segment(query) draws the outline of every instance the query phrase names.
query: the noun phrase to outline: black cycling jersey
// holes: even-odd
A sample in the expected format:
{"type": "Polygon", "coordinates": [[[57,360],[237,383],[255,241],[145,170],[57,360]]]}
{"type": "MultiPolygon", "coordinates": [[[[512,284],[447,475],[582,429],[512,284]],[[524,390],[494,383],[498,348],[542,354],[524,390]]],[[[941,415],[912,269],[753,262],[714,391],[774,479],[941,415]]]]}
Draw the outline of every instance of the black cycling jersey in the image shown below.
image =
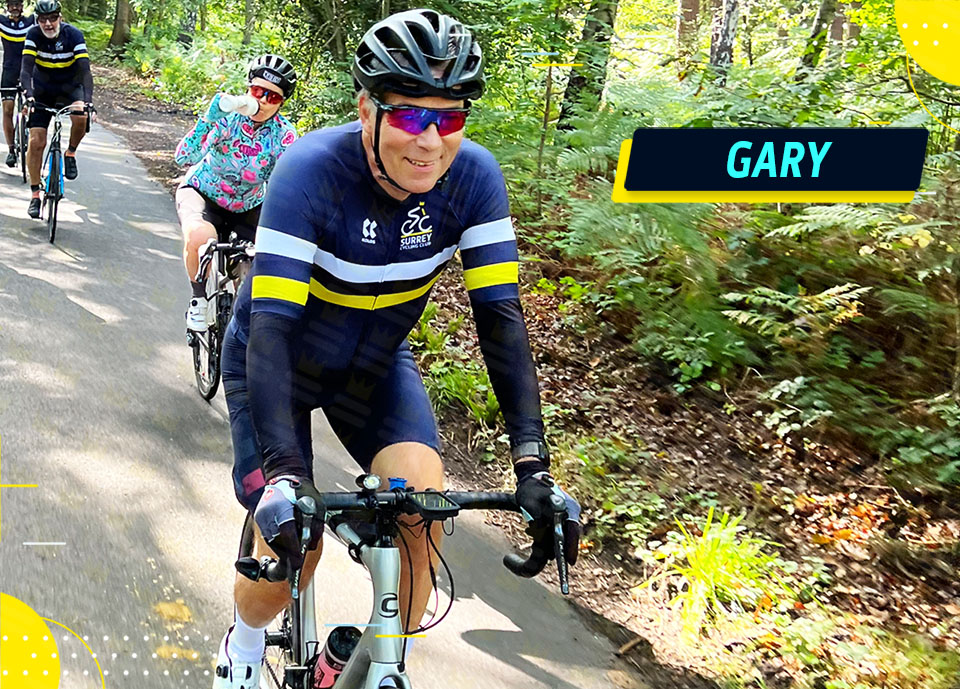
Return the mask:
{"type": "Polygon", "coordinates": [[[35,23],[34,15],[24,16],[15,22],[5,15],[0,15],[0,44],[2,44],[3,52],[2,71],[15,70],[19,74],[21,63],[21,57],[27,32],[35,23]]]}
{"type": "MultiPolygon", "coordinates": [[[[270,182],[257,235],[254,268],[239,294],[234,313],[241,340],[248,343],[247,364],[249,398],[267,480],[283,473],[307,475],[295,431],[294,402],[308,405],[326,381],[342,379],[346,374],[369,382],[353,388],[375,390],[378,380],[392,370],[399,349],[423,312],[431,289],[448,262],[459,252],[484,358],[513,443],[543,440],[538,385],[518,293],[518,254],[502,172],[490,152],[465,139],[445,178],[433,190],[397,201],[384,192],[371,173],[361,141],[360,123],[312,132],[292,145],[279,161],[270,182]]],[[[363,406],[371,401],[358,399],[354,403],[363,406]]]]}
{"type": "Polygon", "coordinates": [[[24,44],[21,72],[21,82],[28,96],[34,96],[34,92],[55,93],[62,93],[68,90],[71,85],[83,84],[83,101],[92,102],[93,83],[86,44],[82,31],[63,21],[57,37],[49,39],[44,36],[39,26],[34,26],[27,32],[24,44]]]}

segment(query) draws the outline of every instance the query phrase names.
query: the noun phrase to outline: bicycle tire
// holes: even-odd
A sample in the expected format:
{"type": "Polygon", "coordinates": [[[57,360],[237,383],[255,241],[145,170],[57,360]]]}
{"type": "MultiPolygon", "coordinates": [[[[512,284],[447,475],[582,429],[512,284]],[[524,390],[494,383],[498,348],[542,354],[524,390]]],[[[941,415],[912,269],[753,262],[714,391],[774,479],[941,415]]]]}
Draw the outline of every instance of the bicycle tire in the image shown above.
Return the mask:
{"type": "MultiPolygon", "coordinates": [[[[268,645],[265,650],[261,666],[260,689],[288,689],[283,683],[283,666],[292,663],[292,658],[288,652],[277,645],[268,645]]],[[[252,556],[254,539],[253,519],[249,511],[245,519],[242,533],[238,559],[252,556]]],[[[289,609],[285,608],[283,612],[268,627],[268,634],[285,634],[287,639],[290,639],[289,626],[289,609]]]]}
{"type": "Polygon", "coordinates": [[[50,160],[50,164],[48,182],[48,189],[53,189],[45,195],[45,201],[47,204],[47,227],[49,235],[49,242],[54,243],[57,225],[57,212],[60,195],[60,172],[59,168],[60,162],[59,156],[53,155],[50,160]]]}
{"type": "Polygon", "coordinates": [[[17,126],[15,134],[17,146],[19,147],[20,164],[23,183],[27,183],[28,176],[27,157],[27,153],[29,145],[29,137],[24,116],[21,111],[17,116],[17,126]]]}
{"type": "Polygon", "coordinates": [[[192,347],[195,378],[198,391],[204,400],[209,401],[216,395],[220,381],[220,338],[215,327],[211,327],[202,333],[196,333],[194,343],[192,347]]]}

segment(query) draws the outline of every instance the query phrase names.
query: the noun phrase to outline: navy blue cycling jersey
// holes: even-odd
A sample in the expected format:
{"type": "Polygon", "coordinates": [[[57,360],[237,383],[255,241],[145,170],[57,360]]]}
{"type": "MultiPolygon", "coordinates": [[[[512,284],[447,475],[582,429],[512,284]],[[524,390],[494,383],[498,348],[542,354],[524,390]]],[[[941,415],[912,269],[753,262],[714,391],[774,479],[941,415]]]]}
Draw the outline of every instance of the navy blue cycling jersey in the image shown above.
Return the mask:
{"type": "Polygon", "coordinates": [[[89,102],[92,96],[93,84],[89,66],[89,57],[83,34],[79,29],[65,22],[61,22],[60,31],[55,38],[46,38],[38,24],[27,32],[24,44],[21,74],[21,81],[28,95],[33,95],[34,91],[49,92],[60,92],[71,85],[82,84],[84,88],[84,100],[89,102]]]}
{"type": "Polygon", "coordinates": [[[0,40],[3,50],[3,60],[2,65],[3,71],[14,70],[19,74],[22,52],[26,35],[29,28],[36,24],[34,15],[24,16],[15,22],[5,15],[0,15],[0,40]]]}
{"type": "Polygon", "coordinates": [[[292,419],[294,397],[300,406],[327,381],[359,376],[370,382],[369,388],[391,368],[398,349],[418,321],[441,271],[459,250],[482,352],[513,443],[544,440],[536,375],[519,301],[517,249],[502,172],[491,153],[465,139],[448,173],[433,190],[398,201],[387,195],[372,176],[362,144],[360,122],[313,132],[292,145],[280,160],[271,178],[257,234],[255,263],[239,294],[234,311],[241,341],[249,341],[247,365],[249,396],[267,479],[286,473],[305,475],[292,419]]]}

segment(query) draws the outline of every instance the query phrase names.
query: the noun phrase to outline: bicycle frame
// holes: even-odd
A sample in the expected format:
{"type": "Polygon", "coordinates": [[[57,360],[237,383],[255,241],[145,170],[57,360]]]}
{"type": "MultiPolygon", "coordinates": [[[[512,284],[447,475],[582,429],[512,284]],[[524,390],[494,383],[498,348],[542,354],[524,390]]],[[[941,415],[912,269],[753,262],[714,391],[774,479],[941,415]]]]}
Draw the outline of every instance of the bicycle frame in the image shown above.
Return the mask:
{"type": "Polygon", "coordinates": [[[403,647],[402,630],[399,611],[400,552],[396,546],[378,547],[365,545],[351,526],[345,523],[337,525],[335,532],[340,541],[357,549],[362,563],[370,573],[374,591],[373,608],[368,625],[364,630],[358,644],[337,680],[335,689],[377,689],[385,678],[393,678],[400,689],[413,689],[410,681],[401,669],[403,647]]]}

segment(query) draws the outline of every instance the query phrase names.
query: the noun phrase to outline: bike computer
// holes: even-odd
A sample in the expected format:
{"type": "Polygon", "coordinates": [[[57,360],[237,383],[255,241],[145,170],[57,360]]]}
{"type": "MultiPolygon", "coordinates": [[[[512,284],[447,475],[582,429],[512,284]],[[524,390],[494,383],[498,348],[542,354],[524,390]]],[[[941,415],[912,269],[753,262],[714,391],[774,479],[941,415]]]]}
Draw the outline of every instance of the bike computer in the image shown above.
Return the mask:
{"type": "Polygon", "coordinates": [[[418,513],[426,519],[445,519],[451,517],[457,516],[460,510],[460,506],[448,498],[443,493],[434,491],[409,492],[408,497],[415,505],[418,513]]]}

